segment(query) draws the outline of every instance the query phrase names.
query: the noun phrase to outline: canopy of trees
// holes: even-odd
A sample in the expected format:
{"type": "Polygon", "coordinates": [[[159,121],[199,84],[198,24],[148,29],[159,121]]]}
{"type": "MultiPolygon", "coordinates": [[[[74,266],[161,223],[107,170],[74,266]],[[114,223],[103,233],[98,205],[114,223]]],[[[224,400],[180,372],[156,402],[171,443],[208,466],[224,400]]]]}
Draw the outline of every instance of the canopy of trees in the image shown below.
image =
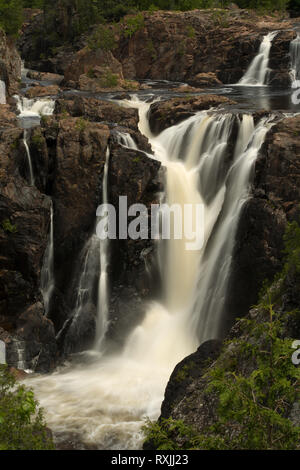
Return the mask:
{"type": "MultiPolygon", "coordinates": [[[[109,21],[119,21],[122,17],[128,13],[140,10],[153,10],[157,9],[166,10],[187,10],[217,7],[225,7],[232,2],[229,0],[0,0],[0,26],[10,35],[16,35],[22,23],[22,8],[40,8],[44,9],[46,17],[51,21],[44,22],[49,25],[53,24],[51,19],[59,17],[63,17],[67,27],[69,30],[68,39],[82,33],[88,29],[90,25],[98,22],[109,21]]],[[[295,10],[300,9],[300,0],[236,0],[235,3],[242,8],[251,8],[263,10],[282,10],[288,8],[295,10]]]]}

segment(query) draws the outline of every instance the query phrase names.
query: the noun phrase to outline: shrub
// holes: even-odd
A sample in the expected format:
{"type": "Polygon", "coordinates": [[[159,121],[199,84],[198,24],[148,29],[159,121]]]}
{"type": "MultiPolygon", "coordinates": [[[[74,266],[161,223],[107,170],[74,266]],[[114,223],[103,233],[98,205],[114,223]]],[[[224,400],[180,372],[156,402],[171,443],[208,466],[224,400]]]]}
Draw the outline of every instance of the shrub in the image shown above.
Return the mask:
{"type": "MultiPolygon", "coordinates": [[[[289,319],[296,321],[299,316],[299,310],[283,313],[282,308],[284,292],[282,290],[288,275],[300,272],[300,226],[294,222],[288,225],[284,239],[286,259],[285,266],[280,276],[271,287],[266,289],[252,317],[246,317],[238,322],[239,336],[225,343],[224,349],[217,361],[203,373],[202,379],[205,384],[201,396],[205,400],[213,400],[215,404],[215,419],[199,433],[181,421],[170,419],[154,423],[148,420],[143,429],[147,440],[151,441],[156,449],[163,450],[187,449],[224,450],[290,450],[299,448],[300,436],[300,427],[288,419],[293,406],[299,403],[300,393],[300,368],[292,363],[292,350],[293,338],[286,338],[289,319]]],[[[186,370],[183,369],[179,378],[186,376],[186,370]]]]}
{"type": "Polygon", "coordinates": [[[45,424],[42,411],[34,397],[32,390],[26,388],[22,385],[17,385],[15,380],[8,370],[7,366],[0,365],[0,450],[54,450],[54,445],[45,424]]]}
{"type": "Polygon", "coordinates": [[[143,28],[144,28],[144,17],[142,13],[139,13],[135,16],[126,18],[125,22],[124,20],[125,28],[124,33],[125,37],[129,37],[130,38],[137,32],[143,28]]]}
{"type": "Polygon", "coordinates": [[[9,219],[4,219],[1,224],[4,231],[11,233],[16,233],[17,231],[17,227],[11,223],[9,219]]]}
{"type": "Polygon", "coordinates": [[[114,33],[110,28],[103,25],[99,25],[92,35],[89,37],[88,42],[88,46],[91,50],[95,50],[99,49],[105,51],[110,51],[115,49],[117,44],[115,38],[114,33]]]}

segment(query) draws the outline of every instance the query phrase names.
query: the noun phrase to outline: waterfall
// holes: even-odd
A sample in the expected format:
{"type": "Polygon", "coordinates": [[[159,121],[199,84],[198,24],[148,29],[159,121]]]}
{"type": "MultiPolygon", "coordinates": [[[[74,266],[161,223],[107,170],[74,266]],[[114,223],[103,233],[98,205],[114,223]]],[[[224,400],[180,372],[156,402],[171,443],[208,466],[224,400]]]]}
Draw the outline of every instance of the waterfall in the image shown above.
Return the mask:
{"type": "MultiPolygon", "coordinates": [[[[72,316],[72,321],[67,336],[66,351],[69,347],[68,344],[76,334],[77,329],[79,328],[80,322],[84,320],[89,311],[93,310],[96,305],[96,323],[95,350],[101,352],[108,325],[108,272],[107,272],[109,261],[109,240],[100,240],[96,234],[94,229],[83,249],[81,259],[83,260],[81,274],[79,280],[75,307],[72,316]]],[[[102,204],[108,203],[108,172],[110,152],[107,147],[102,184],[102,204]]],[[[100,218],[96,218],[96,227],[100,218]]]]}
{"type": "Polygon", "coordinates": [[[129,133],[125,133],[119,132],[117,136],[118,143],[123,146],[127,148],[133,149],[137,149],[137,146],[133,139],[129,133]]]}
{"type": "Polygon", "coordinates": [[[263,86],[267,84],[268,77],[270,70],[268,67],[269,63],[269,57],[273,39],[278,33],[277,31],[269,33],[264,37],[262,42],[260,46],[259,52],[253,60],[248,69],[244,75],[238,83],[238,85],[245,86],[263,86]]]}
{"type": "Polygon", "coordinates": [[[299,88],[300,74],[300,33],[298,33],[296,39],[292,40],[290,45],[291,67],[290,73],[292,84],[292,88],[299,88]]]}
{"type": "Polygon", "coordinates": [[[27,140],[27,130],[25,129],[24,128],[23,141],[25,147],[28,163],[29,171],[29,175],[30,179],[29,180],[30,186],[34,186],[35,182],[34,178],[33,169],[30,151],[27,140]]]}
{"type": "Polygon", "coordinates": [[[21,97],[18,95],[13,95],[17,102],[17,107],[20,113],[19,117],[22,118],[31,117],[35,117],[39,118],[43,115],[52,115],[54,111],[55,105],[55,100],[47,99],[28,99],[25,97],[21,97]]]}
{"type": "MultiPolygon", "coordinates": [[[[109,256],[108,252],[109,248],[109,239],[99,240],[100,262],[100,272],[98,290],[97,313],[96,343],[96,348],[100,350],[107,330],[108,322],[109,305],[108,302],[108,270],[109,256]]],[[[102,204],[108,204],[108,175],[110,152],[108,146],[106,154],[106,160],[104,168],[102,187],[102,204]]]]}
{"type": "Polygon", "coordinates": [[[27,78],[27,75],[29,71],[29,69],[25,68],[25,62],[23,59],[21,62],[21,79],[24,80],[27,78]]]}
{"type": "Polygon", "coordinates": [[[49,239],[48,243],[44,257],[43,265],[41,273],[41,290],[44,302],[45,310],[46,317],[49,313],[50,301],[54,288],[55,284],[54,279],[54,237],[53,214],[53,205],[51,200],[50,213],[50,224],[49,239]]]}
{"type": "Polygon", "coordinates": [[[4,81],[0,80],[0,104],[6,104],[6,86],[4,81]]]}
{"type": "Polygon", "coordinates": [[[47,422],[58,440],[68,434],[78,434],[81,441],[96,444],[98,449],[140,449],[142,440],[141,427],[146,416],[157,420],[168,379],[176,364],[195,350],[201,341],[222,336],[220,330],[231,260],[240,213],[249,194],[253,165],[271,122],[264,118],[255,126],[252,117],[246,114],[240,118],[232,114],[213,111],[201,112],[155,136],[151,134],[148,118],[149,105],[133,97],[133,101],[124,101],[124,106],[137,107],[140,116],[139,129],[149,138],[156,159],[165,167],[165,200],[168,204],[191,205],[201,204],[205,207],[204,240],[203,247],[189,252],[186,247],[187,237],[160,241],[159,256],[161,263],[163,284],[161,300],[149,304],[144,319],[129,335],[122,351],[111,355],[107,353],[92,364],[78,366],[47,376],[34,378],[29,382],[46,412],[47,422]],[[236,125],[239,133],[233,148],[236,125]]]}

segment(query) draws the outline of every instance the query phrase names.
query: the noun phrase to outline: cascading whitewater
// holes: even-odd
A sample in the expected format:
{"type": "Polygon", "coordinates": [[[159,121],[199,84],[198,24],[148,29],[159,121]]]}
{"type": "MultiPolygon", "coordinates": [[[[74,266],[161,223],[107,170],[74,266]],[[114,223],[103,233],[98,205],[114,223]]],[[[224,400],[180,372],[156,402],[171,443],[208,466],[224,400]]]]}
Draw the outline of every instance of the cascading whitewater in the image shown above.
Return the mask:
{"type": "Polygon", "coordinates": [[[238,83],[238,85],[249,86],[263,86],[267,84],[268,77],[270,70],[268,67],[269,63],[269,57],[273,39],[279,33],[277,32],[272,32],[264,36],[263,40],[260,46],[259,52],[253,60],[245,74],[242,78],[238,83]]]}
{"type": "Polygon", "coordinates": [[[53,214],[53,205],[51,201],[50,212],[50,224],[49,239],[47,247],[44,258],[43,265],[41,273],[41,290],[43,297],[46,317],[48,315],[51,297],[54,290],[55,285],[54,276],[54,237],[53,214]]]}
{"type": "Polygon", "coordinates": [[[248,196],[252,168],[259,149],[271,124],[264,118],[256,127],[251,116],[243,115],[240,119],[232,114],[217,112],[201,112],[183,122],[164,131],[156,137],[151,134],[147,115],[150,105],[137,99],[123,104],[138,108],[140,116],[139,128],[149,139],[156,159],[160,160],[166,169],[165,201],[169,204],[203,204],[205,208],[204,247],[196,251],[187,251],[186,246],[187,239],[177,240],[165,240],[160,242],[160,259],[165,260],[162,264],[163,294],[160,302],[150,304],[143,320],[130,334],[122,351],[113,355],[104,355],[90,366],[83,365],[56,372],[50,376],[34,378],[29,382],[46,412],[47,421],[57,439],[68,434],[78,434],[80,440],[96,445],[100,449],[139,449],[142,441],[141,427],[146,416],[153,420],[158,417],[167,381],[175,365],[199,346],[199,340],[215,338],[219,334],[220,316],[226,294],[226,281],[221,276],[228,276],[238,220],[244,203],[248,196]],[[236,124],[239,129],[236,145],[233,151],[231,137],[236,124]],[[217,270],[221,270],[213,285],[212,280],[217,270]],[[213,312],[219,301],[221,311],[213,312]],[[210,311],[207,319],[205,304],[210,311]]]}
{"type": "Polygon", "coordinates": [[[28,135],[26,129],[24,129],[23,138],[23,142],[25,147],[28,164],[29,174],[29,180],[30,186],[34,186],[35,183],[33,169],[30,151],[27,140],[28,135]]]}
{"type": "Polygon", "coordinates": [[[117,136],[118,143],[123,146],[127,148],[133,149],[137,149],[137,146],[133,139],[129,133],[125,133],[119,132],[117,136]]]}
{"type": "Polygon", "coordinates": [[[292,88],[299,88],[300,80],[300,33],[298,33],[296,39],[292,40],[290,45],[291,67],[290,73],[292,84],[292,88]]]}
{"type": "Polygon", "coordinates": [[[6,104],[6,86],[4,81],[0,80],[0,104],[6,104]]]}
{"type": "Polygon", "coordinates": [[[55,100],[49,99],[40,99],[36,100],[32,99],[28,99],[25,97],[21,97],[18,95],[13,96],[17,102],[17,107],[20,113],[19,116],[20,118],[33,117],[39,118],[43,115],[52,115],[54,111],[55,104],[55,100]]]}
{"type": "MultiPolygon", "coordinates": [[[[109,239],[98,240],[100,256],[100,272],[98,289],[97,312],[96,341],[96,349],[100,351],[102,346],[102,345],[108,325],[108,315],[109,311],[108,300],[108,272],[109,256],[108,252],[109,248],[109,239]]],[[[106,159],[104,168],[102,188],[102,204],[108,204],[108,175],[110,151],[108,146],[106,154],[106,159]]]]}

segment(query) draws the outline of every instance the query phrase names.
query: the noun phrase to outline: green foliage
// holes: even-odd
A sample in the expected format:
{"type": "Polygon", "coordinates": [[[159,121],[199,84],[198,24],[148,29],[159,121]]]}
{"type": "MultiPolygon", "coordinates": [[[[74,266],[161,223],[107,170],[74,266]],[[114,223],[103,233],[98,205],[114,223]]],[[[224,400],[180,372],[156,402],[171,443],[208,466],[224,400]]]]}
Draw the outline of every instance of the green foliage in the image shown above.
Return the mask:
{"type": "MultiPolygon", "coordinates": [[[[299,318],[299,309],[283,314],[281,310],[283,292],[281,290],[287,276],[290,272],[300,272],[300,228],[297,222],[288,224],[284,239],[285,245],[286,263],[280,278],[270,288],[266,288],[256,309],[255,319],[247,317],[239,321],[239,338],[225,342],[223,351],[218,359],[203,375],[206,385],[201,397],[206,400],[213,401],[218,415],[200,434],[179,421],[165,420],[155,423],[148,421],[143,429],[147,440],[151,441],[157,449],[172,449],[265,450],[290,450],[299,448],[300,436],[300,427],[295,425],[288,417],[293,405],[300,402],[300,368],[295,366],[291,360],[293,339],[285,337],[287,321],[299,318]]],[[[178,378],[185,379],[187,371],[183,369],[178,378]]]]}
{"type": "Polygon", "coordinates": [[[22,15],[23,9],[22,0],[0,0],[0,27],[9,35],[14,37],[17,36],[22,24],[23,18],[23,13],[22,15]]]}
{"type": "Polygon", "coordinates": [[[101,87],[106,88],[113,88],[117,86],[118,84],[118,75],[114,74],[110,69],[107,69],[107,70],[100,79],[100,83],[101,87]]]}
{"type": "Polygon", "coordinates": [[[290,269],[296,269],[297,272],[300,273],[300,228],[297,222],[293,221],[293,222],[288,224],[286,232],[284,237],[285,247],[286,262],[285,269],[285,273],[290,269]]]}
{"type": "Polygon", "coordinates": [[[48,435],[42,412],[37,403],[31,390],[26,388],[22,385],[17,385],[15,380],[8,370],[6,366],[0,365],[0,450],[54,450],[54,446],[52,440],[48,435]]]}
{"type": "Polygon", "coordinates": [[[84,117],[79,117],[76,122],[75,127],[76,129],[80,131],[84,131],[86,128],[88,124],[88,121],[83,118],[84,117]]]}
{"type": "Polygon", "coordinates": [[[289,3],[289,0],[237,0],[236,3],[240,8],[250,8],[263,11],[267,11],[284,10],[288,7],[289,3]]]}
{"type": "Polygon", "coordinates": [[[147,440],[151,442],[157,450],[177,450],[190,449],[194,448],[195,439],[197,439],[197,433],[192,428],[188,426],[181,420],[174,420],[171,418],[167,419],[163,419],[159,422],[152,422],[151,420],[147,419],[144,426],[141,428],[147,440]],[[179,447],[174,439],[174,436],[184,437],[184,445],[179,447]]]}
{"type": "Polygon", "coordinates": [[[127,37],[131,38],[135,33],[144,28],[144,17],[141,12],[136,15],[131,17],[127,17],[124,21],[125,27],[124,32],[124,36],[127,37]]]}
{"type": "Polygon", "coordinates": [[[5,231],[9,233],[15,233],[17,232],[17,228],[15,224],[14,226],[9,219],[6,219],[2,221],[1,225],[4,231],[5,231]]]}
{"type": "Polygon", "coordinates": [[[187,36],[192,39],[195,38],[196,34],[195,28],[189,25],[189,27],[188,25],[186,29],[187,33],[187,36]]]}
{"type": "Polygon", "coordinates": [[[31,138],[31,142],[37,149],[41,149],[42,148],[44,143],[44,139],[41,133],[34,133],[31,138]]]}
{"type": "Polygon", "coordinates": [[[299,443],[300,435],[300,428],[295,426],[286,416],[294,402],[299,401],[300,370],[291,361],[291,348],[292,340],[281,338],[281,322],[274,312],[272,304],[269,302],[265,322],[259,323],[255,320],[246,319],[243,328],[251,333],[247,341],[233,340],[230,345],[235,347],[235,353],[238,361],[242,358],[253,364],[248,373],[237,372],[237,361],[228,360],[224,351],[216,364],[206,372],[207,383],[205,395],[218,397],[218,419],[214,424],[209,426],[200,434],[182,422],[169,419],[161,422],[153,423],[148,420],[143,430],[147,439],[154,443],[156,449],[160,450],[191,449],[256,450],[271,449],[282,450],[295,449],[299,443]],[[183,438],[183,446],[178,447],[178,437],[183,438]]]}
{"type": "Polygon", "coordinates": [[[115,49],[117,45],[115,38],[114,33],[110,28],[100,24],[97,28],[89,38],[88,41],[88,46],[91,50],[95,50],[99,49],[105,51],[111,51],[115,49]]]}

